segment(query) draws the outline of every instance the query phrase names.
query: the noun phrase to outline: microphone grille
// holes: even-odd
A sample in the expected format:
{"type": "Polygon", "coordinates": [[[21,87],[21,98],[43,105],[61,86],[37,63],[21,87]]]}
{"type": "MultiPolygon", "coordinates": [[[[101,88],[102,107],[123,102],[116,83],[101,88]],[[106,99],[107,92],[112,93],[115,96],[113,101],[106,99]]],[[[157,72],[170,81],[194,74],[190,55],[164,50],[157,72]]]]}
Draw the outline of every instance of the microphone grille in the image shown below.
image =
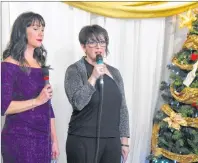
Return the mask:
{"type": "Polygon", "coordinates": [[[103,63],[103,59],[102,54],[101,56],[100,54],[96,56],[96,63],[98,64],[102,64],[103,63]]]}

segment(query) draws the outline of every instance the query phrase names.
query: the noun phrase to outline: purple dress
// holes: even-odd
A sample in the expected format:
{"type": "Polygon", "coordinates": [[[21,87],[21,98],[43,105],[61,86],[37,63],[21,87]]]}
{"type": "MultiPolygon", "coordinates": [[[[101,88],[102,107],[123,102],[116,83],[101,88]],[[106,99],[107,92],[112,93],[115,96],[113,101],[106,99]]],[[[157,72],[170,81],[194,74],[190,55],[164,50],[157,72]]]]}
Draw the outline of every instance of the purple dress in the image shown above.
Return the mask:
{"type": "MultiPolygon", "coordinates": [[[[50,163],[51,157],[50,118],[54,118],[54,113],[51,104],[50,99],[48,102],[33,109],[19,113],[8,115],[6,117],[5,123],[1,135],[1,150],[4,163],[50,163]]],[[[43,76],[41,68],[31,68],[29,73],[22,71],[19,66],[11,63],[6,62],[2,62],[1,65],[1,115],[3,116],[9,105],[12,101],[23,101],[31,99],[37,97],[43,88],[45,83],[44,82],[43,76]]]]}

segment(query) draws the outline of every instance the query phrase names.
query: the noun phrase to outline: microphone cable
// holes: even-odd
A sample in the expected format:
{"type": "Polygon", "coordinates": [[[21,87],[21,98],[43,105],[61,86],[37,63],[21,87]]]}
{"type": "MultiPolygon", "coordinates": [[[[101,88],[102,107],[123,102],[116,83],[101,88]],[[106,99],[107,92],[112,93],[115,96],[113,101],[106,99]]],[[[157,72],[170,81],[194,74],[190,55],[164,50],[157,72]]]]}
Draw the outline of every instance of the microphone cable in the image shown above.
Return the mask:
{"type": "Polygon", "coordinates": [[[97,127],[96,125],[97,130],[97,134],[96,141],[97,139],[96,144],[96,148],[95,161],[93,162],[98,163],[99,150],[100,144],[100,129],[101,125],[100,127],[102,114],[103,103],[103,99],[104,87],[104,83],[100,83],[100,100],[98,112],[97,127]]]}

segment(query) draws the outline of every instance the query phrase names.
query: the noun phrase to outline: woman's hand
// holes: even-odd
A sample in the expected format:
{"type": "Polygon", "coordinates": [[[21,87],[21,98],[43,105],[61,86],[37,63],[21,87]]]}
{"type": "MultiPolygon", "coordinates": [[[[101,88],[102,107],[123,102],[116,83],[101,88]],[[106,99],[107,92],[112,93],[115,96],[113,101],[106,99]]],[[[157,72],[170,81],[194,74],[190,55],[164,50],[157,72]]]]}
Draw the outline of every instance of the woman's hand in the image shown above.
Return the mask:
{"type": "Polygon", "coordinates": [[[103,64],[96,64],[95,63],[94,68],[92,72],[91,76],[96,78],[97,79],[101,76],[105,74],[106,72],[106,66],[103,64]]]}
{"type": "Polygon", "coordinates": [[[124,163],[125,163],[128,157],[129,151],[129,144],[128,146],[129,142],[128,144],[128,138],[126,137],[122,137],[121,140],[121,151],[124,163]]]}
{"type": "Polygon", "coordinates": [[[121,147],[121,151],[124,163],[125,163],[128,157],[129,151],[129,147],[123,146],[121,147]]]}
{"type": "Polygon", "coordinates": [[[35,102],[37,105],[41,105],[45,103],[52,98],[52,92],[53,92],[50,84],[47,84],[42,90],[39,95],[35,100],[35,102]]]}
{"type": "Polygon", "coordinates": [[[58,158],[60,154],[58,146],[58,143],[57,142],[53,142],[52,145],[52,159],[58,159],[58,158]]]}
{"type": "Polygon", "coordinates": [[[95,85],[96,81],[100,76],[105,74],[106,72],[106,66],[103,64],[96,64],[95,63],[94,68],[90,77],[88,80],[91,85],[94,86],[95,85]]]}

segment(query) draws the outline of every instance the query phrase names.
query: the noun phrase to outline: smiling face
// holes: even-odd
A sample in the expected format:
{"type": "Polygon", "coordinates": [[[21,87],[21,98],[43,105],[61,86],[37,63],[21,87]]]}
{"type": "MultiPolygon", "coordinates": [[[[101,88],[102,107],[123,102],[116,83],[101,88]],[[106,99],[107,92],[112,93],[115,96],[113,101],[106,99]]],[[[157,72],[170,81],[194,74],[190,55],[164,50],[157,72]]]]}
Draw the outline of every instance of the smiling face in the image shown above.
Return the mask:
{"type": "Polygon", "coordinates": [[[28,26],[26,30],[27,36],[27,42],[28,46],[30,46],[34,48],[40,47],[42,44],[42,43],[44,36],[44,28],[39,21],[34,21],[29,27],[28,26]]]}

